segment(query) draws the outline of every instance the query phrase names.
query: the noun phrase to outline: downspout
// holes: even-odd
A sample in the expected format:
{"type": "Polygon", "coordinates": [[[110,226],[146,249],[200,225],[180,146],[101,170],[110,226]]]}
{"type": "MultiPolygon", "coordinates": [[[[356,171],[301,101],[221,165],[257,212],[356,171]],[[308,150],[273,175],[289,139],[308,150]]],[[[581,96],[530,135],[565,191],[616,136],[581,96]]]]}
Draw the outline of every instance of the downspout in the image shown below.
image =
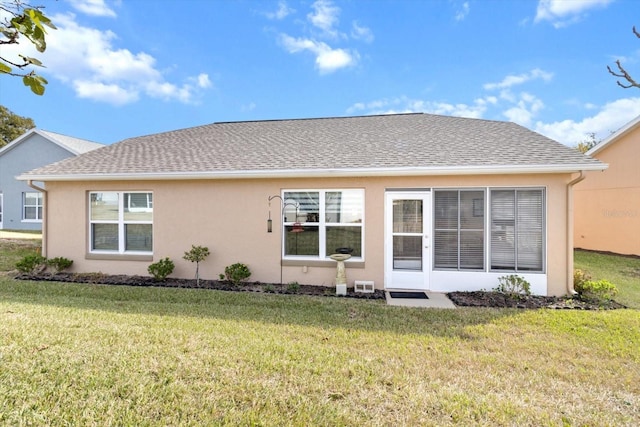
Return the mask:
{"type": "Polygon", "coordinates": [[[43,195],[43,208],[42,231],[42,243],[41,254],[43,257],[47,257],[47,217],[48,217],[47,213],[48,209],[47,196],[47,192],[45,189],[38,186],[34,184],[32,180],[28,180],[27,183],[28,186],[42,193],[43,195]]]}
{"type": "Polygon", "coordinates": [[[567,279],[566,286],[568,295],[573,295],[577,294],[574,288],[573,281],[574,259],[574,253],[573,244],[574,238],[573,234],[574,230],[573,199],[573,186],[585,179],[584,171],[580,171],[580,176],[573,180],[567,184],[567,216],[566,220],[567,242],[567,279]]]}

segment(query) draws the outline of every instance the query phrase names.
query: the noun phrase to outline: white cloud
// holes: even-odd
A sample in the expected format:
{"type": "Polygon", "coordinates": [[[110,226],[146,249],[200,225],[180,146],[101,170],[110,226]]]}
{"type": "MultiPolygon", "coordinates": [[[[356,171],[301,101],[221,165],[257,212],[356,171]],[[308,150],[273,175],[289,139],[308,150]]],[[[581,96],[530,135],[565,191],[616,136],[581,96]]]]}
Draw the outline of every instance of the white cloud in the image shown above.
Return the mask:
{"type": "Polygon", "coordinates": [[[514,106],[503,112],[503,115],[510,121],[514,122],[523,126],[530,127],[532,120],[540,110],[544,109],[544,103],[534,95],[524,92],[520,94],[520,95],[518,100],[514,106]]]}
{"type": "Polygon", "coordinates": [[[335,49],[323,42],[319,42],[311,39],[299,38],[295,38],[282,33],[280,40],[284,47],[291,53],[295,53],[303,51],[311,51],[316,57],[315,61],[317,69],[322,73],[330,73],[339,69],[355,65],[359,57],[357,52],[350,52],[344,49],[335,49]]]}
{"type": "Polygon", "coordinates": [[[628,122],[632,120],[640,114],[640,97],[633,97],[616,100],[601,106],[595,115],[585,118],[580,121],[566,120],[550,123],[537,122],[533,128],[536,131],[551,138],[570,146],[574,146],[579,142],[585,140],[589,133],[595,133],[598,140],[605,138],[612,132],[618,129],[628,122]]]}
{"type": "Polygon", "coordinates": [[[369,28],[359,25],[357,21],[353,21],[352,26],[351,37],[357,40],[362,40],[370,44],[374,39],[373,32],[369,28]]]}
{"type": "Polygon", "coordinates": [[[461,21],[464,20],[469,13],[470,11],[470,6],[468,0],[466,3],[465,1],[457,12],[454,19],[457,21],[461,21]]]}
{"type": "Polygon", "coordinates": [[[487,106],[493,104],[497,101],[495,97],[479,98],[469,105],[464,103],[454,104],[443,102],[437,102],[412,99],[405,96],[395,98],[375,100],[367,103],[356,103],[347,109],[347,114],[391,114],[421,112],[436,114],[473,118],[480,118],[486,110],[487,106]]]}
{"type": "Polygon", "coordinates": [[[267,18],[271,19],[280,20],[284,19],[289,15],[295,12],[295,10],[291,8],[287,5],[286,1],[282,0],[278,2],[278,9],[274,12],[266,13],[267,18]]]}
{"type": "Polygon", "coordinates": [[[555,28],[565,27],[580,20],[588,10],[600,7],[605,7],[613,0],[539,0],[534,22],[546,21],[550,21],[555,28]]]}
{"type": "MultiPolygon", "coordinates": [[[[56,23],[57,30],[49,32],[47,36],[47,51],[41,54],[33,52],[34,56],[42,60],[47,68],[39,72],[47,77],[49,74],[72,87],[79,97],[119,105],[135,102],[144,94],[152,97],[188,103],[195,102],[197,93],[196,88],[205,89],[212,86],[207,74],[185,78],[186,83],[178,84],[168,82],[157,67],[155,58],[144,52],[134,53],[127,49],[119,49],[113,46],[117,38],[115,33],[82,26],[77,23],[73,14],[52,16],[52,21],[56,23]]],[[[21,50],[32,49],[32,45],[23,45],[21,50]]],[[[7,52],[16,47],[9,47],[7,52]]],[[[28,55],[32,52],[21,52],[28,55]]]]}
{"type": "Polygon", "coordinates": [[[315,55],[315,68],[322,74],[332,73],[338,70],[356,65],[360,59],[360,55],[356,49],[345,47],[336,47],[335,44],[351,40],[357,40],[371,43],[374,39],[371,29],[353,20],[350,35],[338,29],[341,10],[332,0],[316,0],[311,5],[312,11],[306,15],[309,25],[304,26],[304,35],[296,37],[283,33],[279,34],[279,42],[284,49],[293,54],[305,51],[310,52],[315,55]],[[331,45],[323,40],[330,40],[331,45]]]}
{"type": "Polygon", "coordinates": [[[502,89],[509,88],[516,85],[520,85],[532,80],[541,79],[546,82],[550,81],[553,77],[553,74],[537,68],[532,70],[528,73],[517,75],[509,75],[504,78],[501,82],[497,83],[488,83],[483,85],[483,89],[487,90],[502,89]]]}
{"type": "Polygon", "coordinates": [[[312,4],[313,12],[308,14],[307,17],[310,22],[316,27],[322,30],[327,35],[333,37],[337,36],[337,32],[334,27],[338,24],[339,20],[340,8],[336,6],[329,0],[318,0],[312,4]]]}
{"type": "Polygon", "coordinates": [[[201,73],[195,79],[197,82],[197,86],[204,89],[212,87],[212,84],[207,74],[201,73]]]}
{"type": "Polygon", "coordinates": [[[77,80],[72,83],[77,95],[81,98],[90,99],[96,101],[104,102],[119,106],[134,102],[139,99],[139,94],[136,90],[126,89],[114,84],[106,84],[98,82],[85,81],[81,80],[77,80]]]}
{"type": "Polygon", "coordinates": [[[106,17],[111,17],[115,18],[116,14],[113,10],[106,5],[104,0],[67,0],[67,2],[71,4],[72,7],[78,11],[88,15],[106,17]]]}

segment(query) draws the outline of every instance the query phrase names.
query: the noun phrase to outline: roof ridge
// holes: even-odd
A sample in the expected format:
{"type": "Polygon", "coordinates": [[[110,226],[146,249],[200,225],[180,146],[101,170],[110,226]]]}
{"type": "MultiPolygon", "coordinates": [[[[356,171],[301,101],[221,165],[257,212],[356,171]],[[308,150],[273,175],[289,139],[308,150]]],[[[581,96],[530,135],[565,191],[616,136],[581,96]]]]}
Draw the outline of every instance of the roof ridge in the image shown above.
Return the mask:
{"type": "Polygon", "coordinates": [[[104,145],[104,144],[91,140],[61,133],[48,130],[40,128],[34,128],[34,130],[38,130],[41,132],[58,136],[62,136],[68,138],[70,138],[87,142],[104,145]]]}
{"type": "Polygon", "coordinates": [[[412,112],[408,113],[379,114],[366,115],[344,116],[314,117],[291,118],[287,119],[272,119],[252,120],[230,121],[215,122],[212,124],[229,124],[252,123],[277,122],[296,121],[324,120],[339,119],[353,119],[364,118],[387,117],[400,116],[421,115],[429,113],[417,112],[412,112]]]}

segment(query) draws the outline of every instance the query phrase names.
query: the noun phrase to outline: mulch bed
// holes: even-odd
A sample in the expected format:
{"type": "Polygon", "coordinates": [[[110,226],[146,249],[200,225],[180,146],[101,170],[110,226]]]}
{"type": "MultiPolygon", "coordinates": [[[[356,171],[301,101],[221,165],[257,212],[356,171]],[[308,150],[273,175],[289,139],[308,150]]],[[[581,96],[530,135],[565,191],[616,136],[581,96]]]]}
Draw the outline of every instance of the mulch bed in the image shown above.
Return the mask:
{"type": "Polygon", "coordinates": [[[531,295],[530,296],[518,295],[510,295],[498,292],[478,291],[473,292],[457,292],[447,293],[448,296],[456,306],[477,307],[489,307],[512,308],[535,309],[543,308],[558,309],[571,309],[592,310],[615,309],[627,308],[627,307],[612,300],[603,302],[598,302],[582,299],[578,296],[574,297],[558,297],[531,295]]]}
{"type": "MultiPolygon", "coordinates": [[[[228,281],[210,280],[200,280],[199,286],[194,279],[182,279],[170,278],[160,281],[148,276],[108,275],[100,273],[63,273],[54,274],[45,273],[35,274],[20,274],[14,278],[21,280],[48,281],[92,284],[201,289],[279,294],[302,295],[336,297],[335,287],[298,284],[282,284],[255,282],[246,282],[236,285],[228,281]]],[[[595,310],[627,308],[614,300],[600,303],[581,299],[577,297],[559,297],[511,295],[496,292],[480,291],[473,292],[453,292],[446,294],[456,306],[465,307],[483,307],[506,308],[537,309],[541,308],[595,310]]],[[[341,297],[376,300],[385,299],[385,291],[377,289],[372,293],[356,293],[353,288],[347,288],[347,295],[341,297]]]]}
{"type": "MultiPolygon", "coordinates": [[[[157,280],[149,276],[108,275],[99,273],[63,273],[53,274],[44,273],[40,274],[22,274],[14,277],[19,280],[48,281],[110,285],[118,285],[152,287],[202,289],[243,292],[320,296],[337,296],[335,287],[320,286],[300,284],[288,284],[253,282],[243,282],[237,285],[227,281],[201,279],[198,285],[195,279],[186,279],[168,278],[164,280],[157,280]]],[[[354,292],[354,288],[349,288],[346,295],[341,297],[364,299],[385,299],[384,290],[376,290],[372,293],[354,292]]]]}

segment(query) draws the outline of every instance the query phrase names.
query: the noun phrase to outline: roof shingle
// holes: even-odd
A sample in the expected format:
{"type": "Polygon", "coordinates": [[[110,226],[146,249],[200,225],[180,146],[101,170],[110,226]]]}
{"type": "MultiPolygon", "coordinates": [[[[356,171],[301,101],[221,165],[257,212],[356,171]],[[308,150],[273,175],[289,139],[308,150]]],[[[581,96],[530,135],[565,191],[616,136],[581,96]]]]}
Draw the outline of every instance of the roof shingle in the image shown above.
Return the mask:
{"type": "Polygon", "coordinates": [[[514,123],[417,113],[413,114],[242,122],[224,122],[128,139],[24,174],[23,178],[35,177],[57,179],[87,176],[154,176],[178,174],[202,177],[247,172],[265,175],[287,171],[309,172],[320,171],[361,171],[365,174],[378,170],[403,169],[423,170],[425,174],[438,169],[494,169],[555,167],[559,169],[603,169],[605,165],[568,147],[514,123]]]}

